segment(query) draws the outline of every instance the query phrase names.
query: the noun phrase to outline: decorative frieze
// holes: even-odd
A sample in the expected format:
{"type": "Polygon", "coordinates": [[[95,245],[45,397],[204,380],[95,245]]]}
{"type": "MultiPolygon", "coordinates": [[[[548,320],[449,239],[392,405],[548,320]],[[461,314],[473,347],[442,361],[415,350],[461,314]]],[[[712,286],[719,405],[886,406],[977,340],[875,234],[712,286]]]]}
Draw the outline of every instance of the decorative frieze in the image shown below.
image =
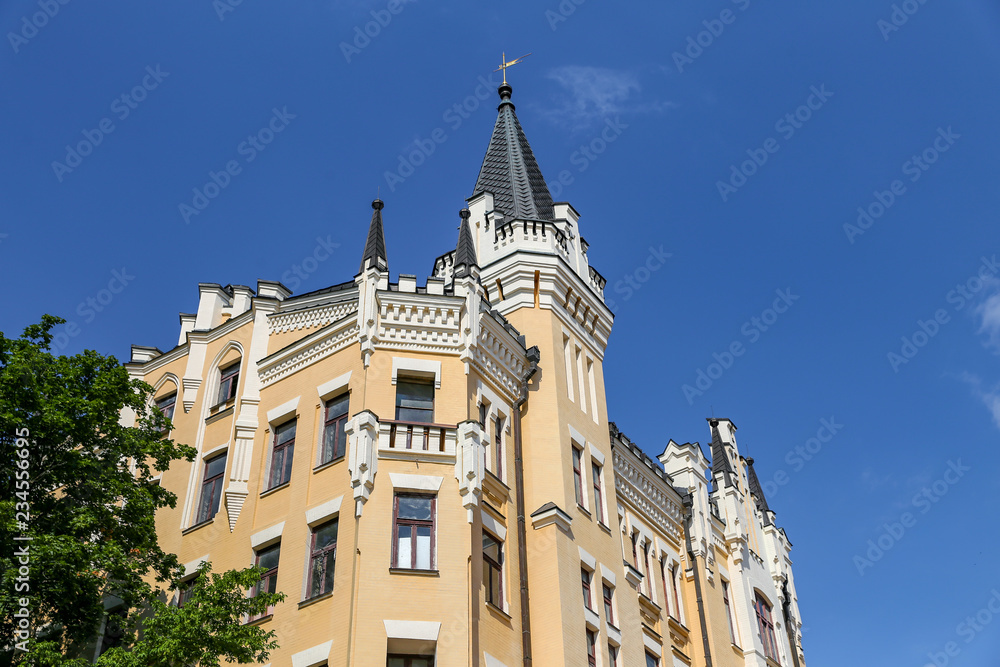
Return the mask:
{"type": "Polygon", "coordinates": [[[659,488],[659,484],[652,479],[647,473],[633,463],[619,448],[614,451],[614,462],[616,490],[623,498],[643,512],[643,516],[654,523],[664,533],[678,542],[684,541],[681,529],[682,515],[680,506],[659,488]]]}
{"type": "Polygon", "coordinates": [[[258,368],[261,385],[266,386],[291,374],[336,353],[358,340],[358,327],[355,320],[344,321],[342,328],[332,330],[314,339],[306,339],[275,355],[266,359],[258,368]]]}
{"type": "Polygon", "coordinates": [[[280,312],[269,316],[268,321],[270,334],[274,334],[325,326],[356,312],[357,308],[357,301],[353,299],[346,302],[330,304],[286,312],[280,312]]]}

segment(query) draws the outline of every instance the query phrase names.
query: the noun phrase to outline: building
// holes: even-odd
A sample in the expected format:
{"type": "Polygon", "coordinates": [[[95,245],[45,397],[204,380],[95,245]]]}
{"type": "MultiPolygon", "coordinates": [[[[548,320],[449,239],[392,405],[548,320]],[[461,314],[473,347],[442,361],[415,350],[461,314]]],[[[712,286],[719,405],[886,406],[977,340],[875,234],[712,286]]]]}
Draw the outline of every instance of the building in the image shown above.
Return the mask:
{"type": "Polygon", "coordinates": [[[168,352],[134,345],[129,371],[155,387],[155,403],[173,416],[173,438],[197,447],[197,461],[172,465],[159,482],[179,495],[178,506],[157,514],[160,543],[193,570],[206,559],[219,571],[257,563],[268,569],[264,585],[289,597],[256,622],[276,631],[281,648],[272,655],[272,666],[398,667],[595,665],[600,667],[802,665],[801,631],[787,537],[775,524],[749,460],[739,457],[731,421],[711,420],[711,463],[696,444],[669,443],[657,463],[607,421],[603,361],[614,318],[603,298],[604,279],[591,265],[574,207],[553,200],[517,117],[507,82],[499,88],[498,116],[473,194],[462,211],[456,249],[439,256],[424,284],[404,273],[391,283],[381,200],[375,200],[358,273],[351,281],[296,296],[279,282],[261,281],[255,286],[200,284],[197,312],[181,315],[178,345],[168,352]]]}

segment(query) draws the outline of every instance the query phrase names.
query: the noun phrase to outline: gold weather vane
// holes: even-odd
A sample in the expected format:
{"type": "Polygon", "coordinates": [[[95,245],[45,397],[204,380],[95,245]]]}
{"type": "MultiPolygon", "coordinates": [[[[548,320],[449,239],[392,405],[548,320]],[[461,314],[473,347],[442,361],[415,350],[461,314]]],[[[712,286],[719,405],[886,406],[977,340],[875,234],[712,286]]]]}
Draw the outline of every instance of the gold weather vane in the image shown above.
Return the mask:
{"type": "Polygon", "coordinates": [[[506,77],[506,68],[512,66],[521,62],[525,58],[533,54],[529,53],[522,56],[511,61],[506,61],[505,53],[502,53],[502,62],[501,66],[494,71],[503,71],[503,84],[506,85],[507,84],[506,77]]]}

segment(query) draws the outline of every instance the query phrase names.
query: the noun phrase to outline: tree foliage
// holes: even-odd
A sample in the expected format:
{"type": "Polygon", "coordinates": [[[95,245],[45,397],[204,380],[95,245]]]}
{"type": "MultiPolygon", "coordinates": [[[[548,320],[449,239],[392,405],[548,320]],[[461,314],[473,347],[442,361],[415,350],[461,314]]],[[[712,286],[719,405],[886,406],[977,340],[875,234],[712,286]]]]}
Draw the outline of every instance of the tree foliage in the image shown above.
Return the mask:
{"type": "MultiPolygon", "coordinates": [[[[152,479],[177,459],[192,461],[197,451],[163,436],[171,424],[151,403],[152,387],[136,379],[114,358],[88,350],[71,357],[51,354],[52,328],[64,320],[46,315],[39,324],[28,326],[20,338],[0,337],[0,454],[0,481],[5,489],[0,499],[0,654],[15,665],[90,665],[94,640],[104,622],[107,601],[118,604],[126,613],[121,629],[126,645],[132,643],[140,616],[148,629],[135,646],[147,656],[159,655],[153,647],[157,636],[192,645],[172,653],[186,656],[203,648],[202,664],[211,665],[212,655],[249,656],[237,651],[237,639],[246,639],[259,648],[269,644],[259,629],[232,621],[267,598],[248,603],[240,589],[252,586],[256,569],[214,575],[195,591],[204,601],[182,611],[166,606],[162,600],[184,573],[175,555],[164,552],[158,544],[154,519],[157,509],[176,506],[176,496],[152,479]],[[26,622],[14,616],[25,599],[31,616],[26,622]],[[30,570],[25,591],[22,571],[25,543],[30,570]],[[122,425],[120,415],[135,414],[134,426],[122,425]],[[26,635],[28,652],[11,650],[26,635]],[[29,626],[19,638],[19,621],[29,626]],[[200,631],[190,626],[193,618],[199,619],[200,631]],[[27,457],[19,446],[27,440],[27,457]]],[[[137,664],[115,650],[113,666],[137,664]]],[[[151,659],[143,665],[174,665],[151,659]]]]}

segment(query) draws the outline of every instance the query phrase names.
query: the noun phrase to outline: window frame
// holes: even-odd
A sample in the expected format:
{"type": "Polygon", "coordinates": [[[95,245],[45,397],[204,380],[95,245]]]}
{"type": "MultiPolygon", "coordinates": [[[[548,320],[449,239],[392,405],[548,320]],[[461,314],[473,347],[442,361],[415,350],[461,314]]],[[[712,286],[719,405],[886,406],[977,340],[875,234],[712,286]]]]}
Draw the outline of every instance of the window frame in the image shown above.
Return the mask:
{"type": "MultiPolygon", "coordinates": [[[[335,571],[337,556],[337,549],[339,542],[339,516],[335,516],[310,528],[309,557],[307,568],[306,601],[315,598],[334,592],[335,587],[335,571]],[[315,581],[314,582],[315,564],[319,561],[325,563],[329,552],[333,552],[334,568],[334,576],[331,581],[329,590],[322,589],[317,592],[313,592],[315,581]],[[336,524],[335,536],[332,544],[318,549],[316,548],[317,537],[320,530],[332,524],[336,524]]],[[[324,585],[326,572],[324,568],[324,585]]]]}
{"type": "Polygon", "coordinates": [[[583,474],[582,470],[583,450],[575,445],[572,445],[572,465],[574,477],[574,486],[577,505],[585,509],[585,495],[583,487],[583,474]]]}
{"type": "Polygon", "coordinates": [[[497,478],[502,480],[503,468],[503,440],[504,420],[503,416],[498,413],[494,419],[494,462],[495,468],[494,473],[497,478]]]}
{"type": "Polygon", "coordinates": [[[609,667],[619,667],[620,647],[614,645],[609,642],[608,645],[608,651],[609,667]]]}
{"type": "Polygon", "coordinates": [[[345,392],[323,401],[323,427],[321,439],[319,467],[346,457],[347,441],[347,436],[344,431],[350,415],[350,392],[345,392]],[[335,442],[331,457],[327,458],[327,435],[331,427],[335,428],[335,442]],[[331,408],[342,399],[346,399],[345,409],[342,414],[333,417],[329,416],[331,408]]]}
{"type": "Polygon", "coordinates": [[[428,378],[400,375],[396,382],[396,387],[394,420],[409,423],[431,424],[435,423],[434,419],[436,403],[436,386],[434,380],[428,378]],[[421,413],[427,413],[428,419],[425,420],[401,419],[400,414],[400,389],[401,385],[422,385],[430,388],[430,408],[418,407],[403,407],[404,410],[415,410],[421,413]]]}
{"type": "Polygon", "coordinates": [[[670,566],[671,589],[674,608],[673,610],[676,615],[672,617],[679,622],[681,620],[680,597],[677,583],[678,573],[678,564],[674,561],[670,566]]]}
{"type": "Polygon", "coordinates": [[[433,494],[406,492],[398,492],[394,494],[393,503],[392,556],[392,568],[400,570],[437,571],[436,546],[436,505],[437,495],[433,494]],[[411,538],[413,542],[411,549],[411,566],[401,565],[399,561],[399,529],[402,524],[414,528],[425,526],[430,526],[429,568],[416,568],[418,550],[416,546],[416,531],[411,529],[411,538]],[[430,512],[431,518],[427,520],[413,519],[400,519],[399,514],[399,501],[400,497],[410,497],[427,499],[431,501],[430,512]]]}
{"type": "Polygon", "coordinates": [[[660,667],[661,661],[659,657],[651,653],[648,650],[644,652],[645,656],[646,667],[660,667]]]}
{"type": "Polygon", "coordinates": [[[592,460],[592,474],[593,478],[592,482],[595,498],[595,505],[594,512],[600,524],[605,525],[605,515],[603,507],[604,500],[602,479],[603,471],[603,466],[597,462],[592,460]]]}
{"type": "Polygon", "coordinates": [[[434,667],[435,657],[426,655],[402,654],[387,654],[386,661],[386,665],[389,666],[389,660],[395,659],[399,660],[403,660],[403,667],[413,667],[413,660],[422,660],[426,661],[426,667],[434,667]]]}
{"type": "Polygon", "coordinates": [[[755,596],[754,607],[757,618],[759,633],[764,650],[765,656],[777,662],[781,662],[778,656],[777,644],[774,632],[774,626],[771,614],[773,609],[767,602],[760,593],[755,591],[755,596]]]}
{"type": "MultiPolygon", "coordinates": [[[[178,392],[176,390],[158,399],[154,399],[154,406],[162,412],[167,419],[172,421],[175,410],[177,397],[178,392]],[[164,408],[165,406],[169,406],[169,415],[164,408]]],[[[165,427],[160,431],[164,435],[168,434],[170,429],[165,427]]]]}
{"type": "Polygon", "coordinates": [[[221,506],[222,487],[224,486],[226,470],[229,460],[224,461],[221,471],[211,477],[207,477],[209,465],[228,456],[228,450],[203,460],[203,470],[198,503],[196,510],[196,520],[195,525],[211,522],[218,513],[221,506]],[[206,489],[210,484],[212,489],[212,508],[205,517],[202,510],[205,505],[206,489]]]}
{"type": "Polygon", "coordinates": [[[616,627],[614,609],[614,590],[612,586],[606,582],[602,582],[602,595],[606,618],[606,622],[611,626],[616,627]]]}
{"type": "Polygon", "coordinates": [[[236,398],[238,388],[242,359],[242,357],[224,367],[220,367],[219,372],[220,373],[216,406],[222,405],[236,398]],[[225,398],[224,393],[224,387],[227,389],[225,398]]]}
{"type": "Polygon", "coordinates": [[[586,632],[587,654],[589,667],[597,667],[597,633],[589,628],[587,628],[586,632]]]}
{"type": "Polygon", "coordinates": [[[733,618],[729,592],[731,583],[723,579],[722,582],[723,600],[728,622],[729,622],[730,635],[732,644],[738,646],[733,618]]]}
{"type": "Polygon", "coordinates": [[[266,492],[284,485],[290,482],[292,465],[294,458],[294,450],[297,433],[297,418],[293,418],[273,426],[271,440],[270,458],[268,469],[266,492]],[[275,481],[276,466],[279,451],[282,455],[281,459],[282,473],[285,478],[275,481]],[[278,440],[281,434],[290,427],[293,431],[291,438],[279,444],[278,440]]]}
{"type": "Polygon", "coordinates": [[[500,609],[504,609],[505,605],[503,572],[504,556],[504,542],[498,537],[487,531],[483,531],[483,538],[491,540],[497,546],[498,562],[487,555],[485,543],[483,548],[484,578],[486,593],[484,597],[485,601],[500,609]],[[491,576],[495,571],[497,579],[497,591],[492,591],[493,580],[492,576],[487,577],[487,568],[489,568],[491,576]]]}
{"type": "MultiPolygon", "coordinates": [[[[274,544],[254,550],[254,566],[260,566],[261,556],[266,554],[274,550],[278,550],[278,562],[271,568],[261,574],[261,580],[253,589],[251,597],[256,597],[259,593],[263,592],[267,582],[273,579],[274,583],[274,591],[266,591],[273,592],[277,591],[277,577],[280,560],[280,549],[281,545],[280,541],[274,544]]],[[[249,623],[273,615],[274,605],[268,605],[267,609],[259,615],[249,617],[249,623]]]]}
{"type": "Polygon", "coordinates": [[[586,609],[593,611],[593,577],[594,573],[581,566],[581,578],[582,592],[586,609]]]}

